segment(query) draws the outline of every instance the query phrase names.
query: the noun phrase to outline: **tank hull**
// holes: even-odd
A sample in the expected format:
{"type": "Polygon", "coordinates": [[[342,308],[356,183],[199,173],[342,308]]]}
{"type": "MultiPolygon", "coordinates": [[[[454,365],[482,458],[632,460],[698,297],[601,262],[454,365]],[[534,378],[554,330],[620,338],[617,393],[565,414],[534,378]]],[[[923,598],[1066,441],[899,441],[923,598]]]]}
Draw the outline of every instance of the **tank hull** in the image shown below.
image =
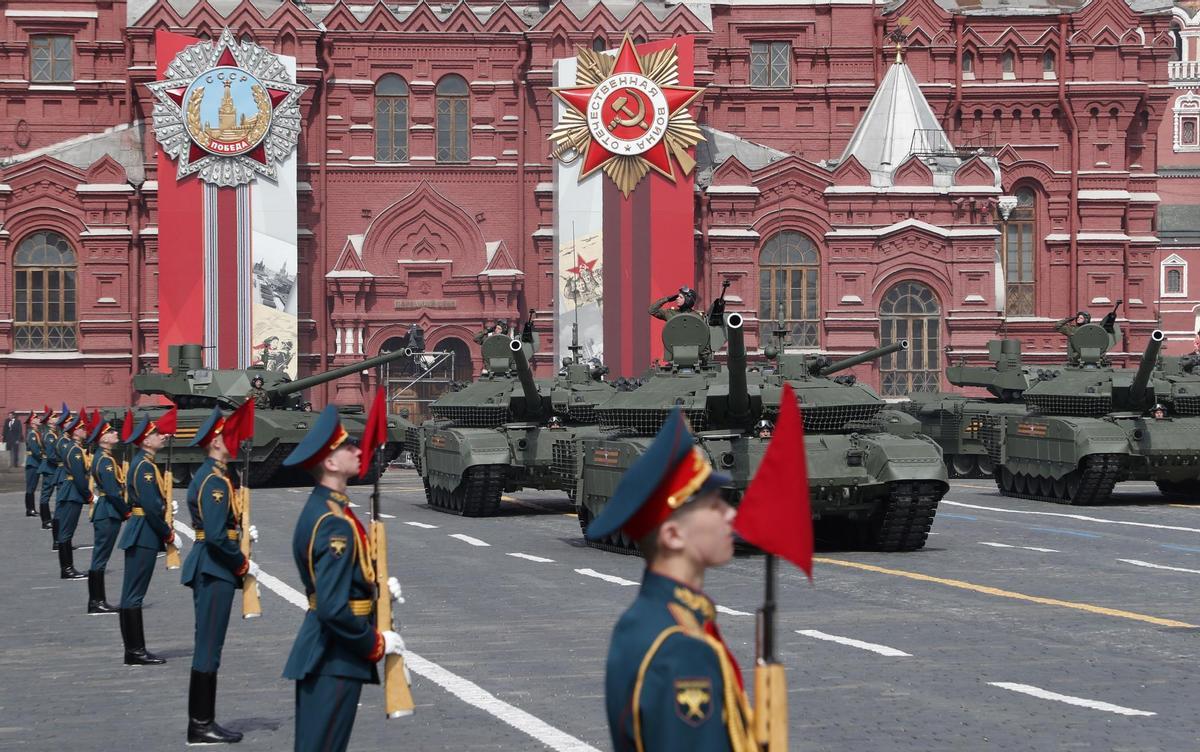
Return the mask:
{"type": "Polygon", "coordinates": [[[929,393],[913,396],[900,409],[919,420],[921,432],[933,439],[942,449],[948,478],[993,478],[995,466],[983,442],[981,431],[988,416],[1024,415],[1028,412],[1023,404],[973,398],[947,393],[929,393]]]}

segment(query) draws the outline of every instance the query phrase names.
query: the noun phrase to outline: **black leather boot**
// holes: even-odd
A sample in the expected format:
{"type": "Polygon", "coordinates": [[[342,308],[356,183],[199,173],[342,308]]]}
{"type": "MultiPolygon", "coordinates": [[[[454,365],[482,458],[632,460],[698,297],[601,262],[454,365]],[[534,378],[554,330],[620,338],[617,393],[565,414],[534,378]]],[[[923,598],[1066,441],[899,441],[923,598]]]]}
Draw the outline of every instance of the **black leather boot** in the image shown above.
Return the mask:
{"type": "Polygon", "coordinates": [[[39,502],[38,510],[42,523],[42,529],[51,529],[51,516],[48,503],[44,502],[39,502]]]}
{"type": "Polygon", "coordinates": [[[38,513],[35,507],[34,492],[26,492],[24,498],[27,517],[37,517],[38,513]]]}
{"type": "Polygon", "coordinates": [[[87,610],[88,615],[113,613],[117,610],[105,601],[104,571],[87,570],[89,596],[87,610]]]}
{"type": "Polygon", "coordinates": [[[73,552],[72,539],[66,539],[58,548],[61,573],[61,579],[71,579],[69,580],[84,579],[87,575],[76,570],[73,565],[73,552]]]}
{"type": "Polygon", "coordinates": [[[125,649],[124,664],[129,665],[156,665],[165,663],[165,659],[161,658],[150,653],[146,650],[143,624],[142,619],[142,608],[136,608],[122,609],[121,613],[125,621],[123,633],[125,637],[125,649]]]}
{"type": "Polygon", "coordinates": [[[215,700],[217,680],[217,674],[197,671],[193,669],[190,676],[188,711],[189,719],[187,737],[188,744],[205,744],[236,743],[242,741],[243,734],[225,729],[215,722],[215,700]]]}
{"type": "Polygon", "coordinates": [[[59,532],[59,521],[56,519],[52,519],[50,528],[52,537],[52,550],[59,550],[58,536],[59,532]]]}

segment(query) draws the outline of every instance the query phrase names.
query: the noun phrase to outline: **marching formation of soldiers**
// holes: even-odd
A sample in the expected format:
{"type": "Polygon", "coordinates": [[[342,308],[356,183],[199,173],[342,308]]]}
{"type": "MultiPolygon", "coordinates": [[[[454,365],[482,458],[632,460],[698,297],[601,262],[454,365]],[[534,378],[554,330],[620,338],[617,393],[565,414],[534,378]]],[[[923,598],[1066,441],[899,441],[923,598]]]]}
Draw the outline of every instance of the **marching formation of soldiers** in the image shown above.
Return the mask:
{"type": "MultiPolygon", "coordinates": [[[[717,630],[715,605],[703,592],[705,569],[727,563],[733,555],[733,511],[719,491],[730,480],[714,470],[695,443],[680,412],[674,411],[644,455],[630,467],[608,507],[588,526],[587,535],[596,539],[620,529],[637,541],[648,562],[640,594],[614,630],[606,671],[606,696],[610,730],[615,750],[759,750],[740,668],[717,630]]],[[[364,683],[381,683],[377,662],[388,656],[386,683],[391,685],[394,666],[403,672],[404,641],[390,626],[391,601],[402,602],[398,580],[386,577],[386,559],[373,555],[387,540],[373,520],[370,535],[351,509],[346,484],[362,470],[364,452],[340,424],[336,406],[329,405],[283,464],[307,469],[316,482],[291,537],[293,556],[309,606],[284,668],[283,677],[295,682],[295,750],[346,750],[364,683]]],[[[170,474],[159,469],[155,457],[173,435],[175,419],[126,416],[120,441],[133,453],[126,464],[113,455],[119,432],[98,414],[71,414],[65,404],[61,411],[32,414],[28,420],[25,510],[51,532],[63,579],[88,579],[87,614],[118,613],[126,665],[147,666],[166,663],[146,648],[142,607],[159,555],[176,551],[170,474]],[[75,570],[72,539],[84,506],[90,507],[95,543],[87,575],[75,570]],[[114,547],[125,552],[124,578],[117,608],[108,603],[103,575],[114,547]]],[[[251,595],[256,603],[258,566],[250,557],[248,542],[258,540],[257,528],[247,524],[249,497],[230,476],[229,464],[239,450],[234,418],[215,407],[188,446],[203,448],[208,458],[194,474],[185,497],[196,541],[182,567],[182,583],[193,591],[195,635],[189,686],[187,739],[189,744],[236,743],[243,736],[215,722],[217,675],[236,590],[243,589],[243,616],[250,616],[251,595]]],[[[390,687],[386,703],[390,718],[411,712],[411,701],[394,711],[390,687]]],[[[680,309],[695,303],[680,294],[680,309]]]]}

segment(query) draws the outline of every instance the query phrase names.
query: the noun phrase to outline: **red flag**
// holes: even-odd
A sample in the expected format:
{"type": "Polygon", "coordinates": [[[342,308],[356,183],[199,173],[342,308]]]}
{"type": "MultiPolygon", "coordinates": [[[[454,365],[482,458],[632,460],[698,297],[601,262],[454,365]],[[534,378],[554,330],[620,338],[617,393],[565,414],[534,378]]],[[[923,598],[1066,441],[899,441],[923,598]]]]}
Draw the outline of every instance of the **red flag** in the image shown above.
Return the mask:
{"type": "Polygon", "coordinates": [[[802,418],[791,385],[785,384],[781,395],[778,421],[764,457],[738,508],[733,528],[747,541],[768,553],[777,555],[790,561],[812,578],[813,532],[802,418]]]}
{"type": "Polygon", "coordinates": [[[172,435],[176,433],[178,425],[178,410],[177,406],[172,404],[172,407],[158,419],[155,422],[158,433],[165,435],[172,435]]]}
{"type": "Polygon", "coordinates": [[[227,448],[233,459],[237,459],[240,443],[244,440],[249,439],[253,436],[255,421],[255,407],[253,399],[246,399],[226,420],[222,433],[227,448]]]}
{"type": "Polygon", "coordinates": [[[386,444],[387,438],[387,411],[385,391],[384,387],[379,387],[369,412],[361,443],[359,478],[365,478],[369,470],[377,448],[386,444]]]}
{"type": "Polygon", "coordinates": [[[127,411],[122,422],[122,425],[120,437],[122,442],[128,441],[134,427],[135,419],[131,408],[127,408],[127,411]]]}
{"type": "Polygon", "coordinates": [[[97,427],[103,420],[100,414],[98,409],[94,409],[89,423],[89,433],[97,427]]]}
{"type": "Polygon", "coordinates": [[[88,415],[85,407],[81,407],[77,414],[79,418],[79,424],[83,426],[86,429],[90,430],[88,423],[88,415]]]}

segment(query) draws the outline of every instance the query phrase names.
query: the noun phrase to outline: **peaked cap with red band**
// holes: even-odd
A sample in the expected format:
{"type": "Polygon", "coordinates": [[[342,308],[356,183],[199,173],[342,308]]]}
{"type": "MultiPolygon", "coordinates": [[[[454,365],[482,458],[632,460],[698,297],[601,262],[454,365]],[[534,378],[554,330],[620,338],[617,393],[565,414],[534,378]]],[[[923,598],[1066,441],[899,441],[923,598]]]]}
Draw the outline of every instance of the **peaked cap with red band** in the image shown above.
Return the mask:
{"type": "Polygon", "coordinates": [[[127,438],[124,439],[122,443],[140,445],[145,438],[151,433],[157,430],[155,422],[149,419],[148,416],[143,415],[138,420],[131,430],[127,438]]]}
{"type": "Polygon", "coordinates": [[[194,438],[185,447],[207,447],[210,442],[223,432],[226,420],[219,407],[214,407],[204,424],[200,426],[194,438]]]}
{"type": "Polygon", "coordinates": [[[306,436],[283,462],[284,466],[299,466],[310,470],[318,465],[335,450],[345,444],[356,445],[339,422],[337,406],[331,403],[325,407],[306,436]]]}
{"type": "Polygon", "coordinates": [[[704,452],[697,447],[680,410],[675,407],[647,450],[624,474],[611,499],[599,516],[587,525],[586,536],[592,540],[599,540],[621,529],[636,541],[652,532],[676,510],[702,493],[730,485],[733,481],[728,475],[714,471],[704,452]]]}

